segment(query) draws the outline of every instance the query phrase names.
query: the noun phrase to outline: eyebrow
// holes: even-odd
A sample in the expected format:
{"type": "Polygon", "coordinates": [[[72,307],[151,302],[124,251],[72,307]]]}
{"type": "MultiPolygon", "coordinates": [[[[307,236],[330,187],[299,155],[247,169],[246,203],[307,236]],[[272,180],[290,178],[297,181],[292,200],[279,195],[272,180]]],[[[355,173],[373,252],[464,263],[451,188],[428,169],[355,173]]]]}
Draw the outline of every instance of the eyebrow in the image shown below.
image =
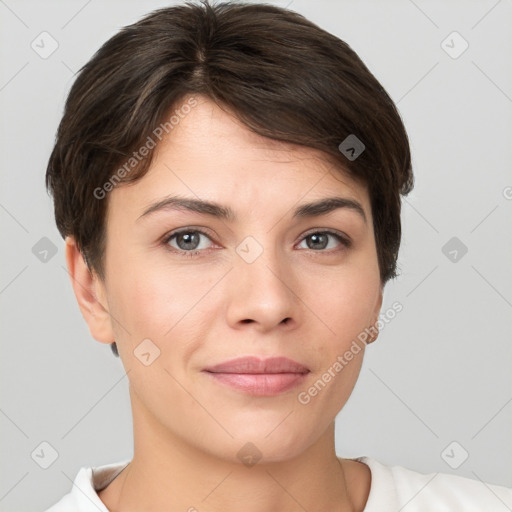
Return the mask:
{"type": "MultiPolygon", "coordinates": [[[[232,222],[236,221],[236,216],[233,210],[229,207],[221,205],[215,202],[191,198],[186,198],[175,196],[168,196],[150,205],[140,216],[137,221],[156,212],[163,211],[189,211],[201,214],[209,215],[227,221],[232,222]]],[[[359,214],[366,224],[367,220],[364,209],[360,203],[354,199],[338,197],[329,197],[299,206],[294,210],[293,218],[307,218],[320,216],[329,213],[338,209],[346,208],[359,214]]]]}

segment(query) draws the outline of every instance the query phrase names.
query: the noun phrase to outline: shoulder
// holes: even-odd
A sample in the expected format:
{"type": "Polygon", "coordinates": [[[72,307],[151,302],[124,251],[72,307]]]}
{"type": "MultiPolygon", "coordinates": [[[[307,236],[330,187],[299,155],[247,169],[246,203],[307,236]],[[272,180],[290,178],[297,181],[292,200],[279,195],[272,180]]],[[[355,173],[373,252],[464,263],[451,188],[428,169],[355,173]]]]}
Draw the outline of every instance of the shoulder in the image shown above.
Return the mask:
{"type": "Polygon", "coordinates": [[[93,491],[92,482],[92,467],[81,467],[73,482],[71,490],[68,494],[64,495],[60,500],[44,511],[45,512],[61,512],[73,510],[81,511],[82,510],[88,510],[81,507],[81,495],[88,499],[93,491]]]}
{"type": "Polygon", "coordinates": [[[512,506],[512,488],[487,483],[460,476],[438,472],[422,473],[398,465],[390,466],[385,465],[370,457],[360,457],[354,460],[367,464],[370,468],[372,475],[372,482],[367,504],[363,512],[371,512],[378,511],[383,500],[387,500],[391,506],[403,507],[404,511],[411,512],[426,512],[431,510],[435,507],[436,512],[452,511],[463,512],[475,512],[497,510],[510,510],[512,506]]]}
{"type": "Polygon", "coordinates": [[[99,497],[97,491],[101,489],[117,476],[127,465],[130,461],[126,460],[125,461],[94,467],[81,467],[76,476],[73,482],[71,490],[68,494],[64,495],[61,499],[43,512],[69,512],[72,510],[75,512],[109,512],[99,497]]]}

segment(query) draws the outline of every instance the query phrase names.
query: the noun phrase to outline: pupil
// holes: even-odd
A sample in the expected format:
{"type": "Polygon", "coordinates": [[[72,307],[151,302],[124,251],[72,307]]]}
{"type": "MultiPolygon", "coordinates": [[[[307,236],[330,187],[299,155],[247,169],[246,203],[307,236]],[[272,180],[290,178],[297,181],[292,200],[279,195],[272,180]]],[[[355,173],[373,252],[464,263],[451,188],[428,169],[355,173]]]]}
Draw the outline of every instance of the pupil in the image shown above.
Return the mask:
{"type": "MultiPolygon", "coordinates": [[[[183,240],[185,245],[184,249],[195,249],[197,245],[198,241],[198,233],[183,233],[178,237],[183,240]],[[192,247],[189,246],[192,245],[192,247]]],[[[327,238],[325,234],[315,234],[308,236],[312,243],[308,243],[309,248],[318,248],[318,245],[320,245],[322,249],[326,247],[327,238]]]]}
{"type": "Polygon", "coordinates": [[[195,249],[197,245],[198,239],[197,241],[198,235],[197,233],[183,233],[185,234],[181,234],[180,238],[182,238],[185,242],[185,247],[181,247],[184,249],[195,249]],[[195,236],[196,240],[192,242],[192,240],[195,236]]]}
{"type": "MultiPolygon", "coordinates": [[[[322,237],[324,243],[320,243],[322,249],[326,247],[326,243],[327,237],[323,234],[314,234],[310,236],[310,240],[315,241],[316,239],[317,243],[322,237]]],[[[315,247],[311,247],[311,245],[314,245],[314,243],[312,244],[308,244],[310,245],[310,248],[315,248],[315,247]]],[[[316,247],[317,248],[318,248],[318,244],[316,247]]]]}

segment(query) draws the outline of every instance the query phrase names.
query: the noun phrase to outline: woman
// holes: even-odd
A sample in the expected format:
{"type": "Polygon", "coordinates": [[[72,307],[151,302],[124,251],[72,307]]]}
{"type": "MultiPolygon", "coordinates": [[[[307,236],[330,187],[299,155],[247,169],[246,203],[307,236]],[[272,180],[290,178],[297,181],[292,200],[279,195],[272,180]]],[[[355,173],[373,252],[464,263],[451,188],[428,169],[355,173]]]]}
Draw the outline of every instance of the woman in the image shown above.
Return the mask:
{"type": "Polygon", "coordinates": [[[400,197],[412,189],[413,179],[408,138],[398,112],[384,89],[348,45],[292,11],[261,4],[226,3],[213,6],[189,3],[156,11],[112,37],[80,72],[71,90],[47,171],[47,185],[54,197],[57,227],[66,241],[66,258],[78,304],[95,340],[111,345],[128,375],[134,428],[133,459],[79,471],[72,490],[49,511],[216,510],[292,511],[299,510],[381,511],[406,510],[489,510],[497,506],[496,495],[512,502],[512,490],[448,474],[424,475],[399,466],[388,467],[369,457],[337,458],[334,442],[334,421],[355,387],[367,345],[377,338],[384,285],[395,276],[401,234],[400,197]]]}

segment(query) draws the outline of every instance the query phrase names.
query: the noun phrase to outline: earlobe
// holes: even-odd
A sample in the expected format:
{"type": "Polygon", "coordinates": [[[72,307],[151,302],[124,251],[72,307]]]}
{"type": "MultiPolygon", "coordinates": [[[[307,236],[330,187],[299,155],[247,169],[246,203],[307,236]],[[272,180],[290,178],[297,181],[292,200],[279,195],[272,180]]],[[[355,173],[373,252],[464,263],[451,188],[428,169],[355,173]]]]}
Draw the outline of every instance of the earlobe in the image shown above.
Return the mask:
{"type": "Polygon", "coordinates": [[[379,289],[378,299],[376,305],[376,307],[374,313],[374,324],[376,324],[379,318],[380,313],[383,301],[383,286],[381,285],[379,289]]]}
{"type": "Polygon", "coordinates": [[[370,336],[365,342],[367,345],[374,342],[378,338],[379,334],[379,327],[378,323],[380,311],[382,305],[383,299],[383,287],[381,284],[375,305],[372,315],[371,324],[367,327],[366,331],[370,332],[370,336]]]}
{"type": "Polygon", "coordinates": [[[66,238],[66,260],[71,282],[81,313],[88,325],[91,335],[98,341],[104,343],[111,343],[114,339],[114,335],[112,329],[111,319],[106,301],[106,291],[103,283],[95,273],[89,270],[82,254],[77,247],[76,242],[71,235],[66,238]]]}

